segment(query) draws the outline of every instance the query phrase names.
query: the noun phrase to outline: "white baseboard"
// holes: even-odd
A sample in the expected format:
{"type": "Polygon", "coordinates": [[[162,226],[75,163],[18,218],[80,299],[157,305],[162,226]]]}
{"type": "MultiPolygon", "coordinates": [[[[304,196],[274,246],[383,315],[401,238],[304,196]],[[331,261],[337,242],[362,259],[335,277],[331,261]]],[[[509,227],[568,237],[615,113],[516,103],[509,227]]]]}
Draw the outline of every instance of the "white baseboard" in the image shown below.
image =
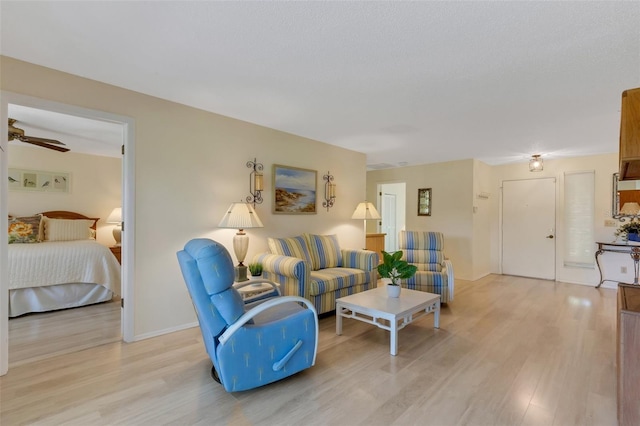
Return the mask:
{"type": "Polygon", "coordinates": [[[138,341],[163,335],[199,326],[199,324],[196,320],[196,322],[184,324],[182,325],[170,328],[142,334],[134,336],[134,341],[138,341]]]}

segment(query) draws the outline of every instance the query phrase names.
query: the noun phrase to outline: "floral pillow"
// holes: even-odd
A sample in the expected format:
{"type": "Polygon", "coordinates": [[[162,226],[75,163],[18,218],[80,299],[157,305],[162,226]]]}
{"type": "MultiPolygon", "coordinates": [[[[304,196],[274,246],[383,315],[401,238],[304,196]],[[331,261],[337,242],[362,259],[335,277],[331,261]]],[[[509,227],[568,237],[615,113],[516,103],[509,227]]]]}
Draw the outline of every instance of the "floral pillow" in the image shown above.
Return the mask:
{"type": "Polygon", "coordinates": [[[24,217],[17,217],[9,220],[8,227],[8,244],[19,243],[35,243],[39,242],[39,235],[41,216],[37,215],[38,216],[24,217]]]}

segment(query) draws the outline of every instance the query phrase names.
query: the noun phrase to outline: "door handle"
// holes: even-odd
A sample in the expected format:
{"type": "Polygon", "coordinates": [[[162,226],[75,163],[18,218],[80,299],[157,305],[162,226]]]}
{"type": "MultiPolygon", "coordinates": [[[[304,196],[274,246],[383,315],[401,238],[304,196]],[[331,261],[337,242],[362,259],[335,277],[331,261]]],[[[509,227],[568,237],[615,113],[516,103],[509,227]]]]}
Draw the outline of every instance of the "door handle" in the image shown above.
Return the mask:
{"type": "Polygon", "coordinates": [[[553,239],[554,237],[554,235],[549,235],[545,238],[549,239],[553,239]]]}

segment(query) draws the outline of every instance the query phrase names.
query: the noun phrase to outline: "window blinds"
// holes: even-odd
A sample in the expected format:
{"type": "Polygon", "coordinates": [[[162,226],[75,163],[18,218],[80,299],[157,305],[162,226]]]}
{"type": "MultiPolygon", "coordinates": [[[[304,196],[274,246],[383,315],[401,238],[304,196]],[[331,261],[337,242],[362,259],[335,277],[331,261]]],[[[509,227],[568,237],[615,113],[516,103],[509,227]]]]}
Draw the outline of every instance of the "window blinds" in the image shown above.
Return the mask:
{"type": "Polygon", "coordinates": [[[595,171],[586,171],[584,172],[566,172],[564,178],[564,215],[565,235],[564,266],[594,268],[594,225],[595,171]]]}

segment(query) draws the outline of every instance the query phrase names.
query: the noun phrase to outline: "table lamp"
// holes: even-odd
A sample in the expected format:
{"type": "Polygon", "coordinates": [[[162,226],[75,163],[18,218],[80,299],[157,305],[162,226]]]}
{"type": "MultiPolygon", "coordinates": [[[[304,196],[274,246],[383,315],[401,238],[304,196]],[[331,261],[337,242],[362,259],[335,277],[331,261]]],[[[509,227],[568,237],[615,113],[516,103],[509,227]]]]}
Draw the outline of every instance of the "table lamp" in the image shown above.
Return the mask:
{"type": "Polygon", "coordinates": [[[366,236],[366,220],[370,219],[374,219],[378,220],[382,218],[381,217],[374,205],[370,202],[365,201],[358,204],[352,216],[352,219],[359,219],[364,220],[364,231],[366,236]]]}
{"type": "Polygon", "coordinates": [[[235,269],[235,281],[239,282],[248,280],[247,275],[247,268],[243,263],[248,250],[249,238],[243,229],[264,227],[262,223],[251,204],[240,202],[233,202],[218,225],[221,228],[226,228],[239,229],[233,239],[233,247],[235,255],[239,263],[235,269]]]}
{"type": "Polygon", "coordinates": [[[122,210],[119,206],[118,208],[114,208],[108,217],[105,223],[117,224],[113,229],[112,233],[114,238],[116,242],[116,246],[121,246],[122,214],[122,210]]]}

